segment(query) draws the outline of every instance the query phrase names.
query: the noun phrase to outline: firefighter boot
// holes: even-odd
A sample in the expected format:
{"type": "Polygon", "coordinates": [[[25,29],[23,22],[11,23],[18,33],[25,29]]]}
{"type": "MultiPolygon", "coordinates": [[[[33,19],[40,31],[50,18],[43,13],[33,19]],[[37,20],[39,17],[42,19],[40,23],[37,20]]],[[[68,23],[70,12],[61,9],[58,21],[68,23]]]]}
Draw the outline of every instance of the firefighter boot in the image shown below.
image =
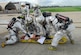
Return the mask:
{"type": "Polygon", "coordinates": [[[52,46],[47,49],[55,51],[58,49],[56,47],[52,46]]]}
{"type": "Polygon", "coordinates": [[[1,44],[2,49],[3,48],[7,45],[3,42],[1,44]]]}

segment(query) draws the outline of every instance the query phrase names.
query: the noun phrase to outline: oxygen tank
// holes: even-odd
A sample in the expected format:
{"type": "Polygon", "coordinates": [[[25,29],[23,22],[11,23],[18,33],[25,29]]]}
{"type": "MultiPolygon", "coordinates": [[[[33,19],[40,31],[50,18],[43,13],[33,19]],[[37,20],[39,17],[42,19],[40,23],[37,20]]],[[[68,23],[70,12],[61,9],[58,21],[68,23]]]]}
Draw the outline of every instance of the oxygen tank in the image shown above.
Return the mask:
{"type": "Polygon", "coordinates": [[[9,28],[12,29],[12,27],[16,21],[16,18],[15,17],[13,18],[12,19],[9,23],[7,29],[9,28]]]}
{"type": "Polygon", "coordinates": [[[69,17],[64,16],[60,14],[56,14],[55,17],[59,20],[65,21],[69,21],[69,17]]]}

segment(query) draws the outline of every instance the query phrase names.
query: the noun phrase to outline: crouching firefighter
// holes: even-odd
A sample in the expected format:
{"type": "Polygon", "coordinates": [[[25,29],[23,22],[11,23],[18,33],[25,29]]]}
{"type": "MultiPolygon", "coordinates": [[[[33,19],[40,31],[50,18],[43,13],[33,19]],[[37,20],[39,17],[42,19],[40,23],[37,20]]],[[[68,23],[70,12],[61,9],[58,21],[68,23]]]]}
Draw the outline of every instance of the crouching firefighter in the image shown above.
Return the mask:
{"type": "Polygon", "coordinates": [[[57,29],[57,30],[56,34],[55,34],[51,44],[51,47],[48,48],[51,50],[56,50],[58,48],[56,48],[59,42],[59,40],[61,40],[63,36],[67,36],[69,39],[71,44],[74,44],[74,41],[72,37],[72,32],[75,28],[73,24],[73,21],[69,18],[59,14],[56,14],[55,17],[56,17],[58,21],[56,25],[57,29]]]}
{"type": "Polygon", "coordinates": [[[12,19],[9,23],[7,28],[9,32],[9,37],[5,39],[7,40],[4,42],[2,42],[1,46],[4,47],[7,45],[12,44],[14,44],[19,40],[18,35],[18,31],[20,30],[27,36],[29,36],[25,30],[23,29],[22,24],[22,20],[24,20],[20,17],[17,17],[17,20],[16,18],[12,18],[12,19]]]}

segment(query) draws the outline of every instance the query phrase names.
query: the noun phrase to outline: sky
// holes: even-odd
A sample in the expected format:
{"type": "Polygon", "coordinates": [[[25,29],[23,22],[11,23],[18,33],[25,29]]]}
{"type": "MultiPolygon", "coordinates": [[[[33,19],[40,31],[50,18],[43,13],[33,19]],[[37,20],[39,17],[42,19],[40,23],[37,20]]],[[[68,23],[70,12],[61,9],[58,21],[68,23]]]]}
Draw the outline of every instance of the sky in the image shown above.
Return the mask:
{"type": "Polygon", "coordinates": [[[0,2],[10,2],[8,1],[16,2],[21,1],[25,1],[29,2],[33,4],[37,4],[41,6],[53,6],[51,5],[55,6],[53,5],[66,6],[81,6],[81,0],[0,0],[0,2]]]}

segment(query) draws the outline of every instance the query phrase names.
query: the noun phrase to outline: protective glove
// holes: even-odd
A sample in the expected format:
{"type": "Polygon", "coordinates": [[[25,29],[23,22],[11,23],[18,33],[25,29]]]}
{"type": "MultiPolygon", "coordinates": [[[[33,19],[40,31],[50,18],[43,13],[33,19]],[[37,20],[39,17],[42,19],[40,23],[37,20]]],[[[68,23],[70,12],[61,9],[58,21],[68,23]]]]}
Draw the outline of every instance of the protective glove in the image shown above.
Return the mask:
{"type": "Polygon", "coordinates": [[[30,37],[31,36],[27,33],[26,32],[26,36],[30,37]]]}

